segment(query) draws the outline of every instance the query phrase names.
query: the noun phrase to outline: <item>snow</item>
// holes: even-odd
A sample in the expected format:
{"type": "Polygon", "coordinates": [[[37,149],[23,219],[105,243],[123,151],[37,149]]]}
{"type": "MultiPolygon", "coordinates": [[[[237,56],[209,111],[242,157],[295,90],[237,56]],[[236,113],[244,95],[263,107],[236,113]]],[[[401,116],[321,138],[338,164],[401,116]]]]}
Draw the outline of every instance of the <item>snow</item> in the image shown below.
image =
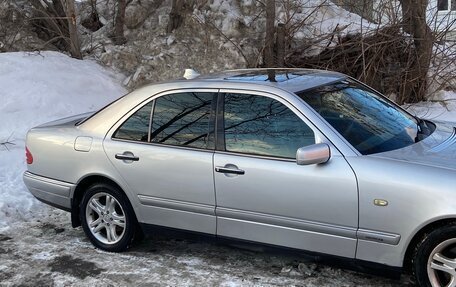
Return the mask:
{"type": "Polygon", "coordinates": [[[371,23],[358,15],[350,12],[336,5],[330,1],[324,0],[298,0],[289,6],[285,5],[280,5],[277,12],[278,16],[278,22],[285,23],[291,22],[291,27],[299,28],[294,35],[295,40],[311,39],[323,35],[331,33],[335,31],[339,31],[339,35],[345,35],[351,33],[357,33],[363,30],[367,30],[378,27],[378,25],[371,23]]]}
{"type": "Polygon", "coordinates": [[[439,121],[456,122],[456,93],[449,91],[439,91],[429,100],[431,101],[416,103],[417,104],[405,105],[403,106],[410,111],[413,114],[419,117],[435,121],[439,121]]]}
{"type": "Polygon", "coordinates": [[[22,174],[25,170],[25,137],[27,130],[42,123],[64,117],[89,111],[94,111],[114,100],[126,92],[124,88],[119,84],[119,76],[111,73],[94,62],[89,60],[82,61],[76,60],[57,52],[43,52],[39,53],[0,53],[0,118],[0,143],[11,142],[0,146],[0,230],[10,226],[19,220],[27,220],[36,215],[37,211],[45,212],[49,209],[35,199],[25,187],[22,180],[22,174]]]}

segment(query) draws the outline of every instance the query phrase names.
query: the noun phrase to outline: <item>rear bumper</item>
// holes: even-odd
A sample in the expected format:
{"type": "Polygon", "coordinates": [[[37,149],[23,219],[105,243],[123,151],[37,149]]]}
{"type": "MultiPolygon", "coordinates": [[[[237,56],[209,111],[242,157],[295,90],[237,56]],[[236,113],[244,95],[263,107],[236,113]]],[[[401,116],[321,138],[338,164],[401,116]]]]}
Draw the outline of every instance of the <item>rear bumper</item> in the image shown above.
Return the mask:
{"type": "Polygon", "coordinates": [[[39,200],[54,207],[69,211],[71,210],[71,198],[76,185],[64,182],[36,175],[26,171],[23,175],[23,180],[29,191],[39,200]]]}

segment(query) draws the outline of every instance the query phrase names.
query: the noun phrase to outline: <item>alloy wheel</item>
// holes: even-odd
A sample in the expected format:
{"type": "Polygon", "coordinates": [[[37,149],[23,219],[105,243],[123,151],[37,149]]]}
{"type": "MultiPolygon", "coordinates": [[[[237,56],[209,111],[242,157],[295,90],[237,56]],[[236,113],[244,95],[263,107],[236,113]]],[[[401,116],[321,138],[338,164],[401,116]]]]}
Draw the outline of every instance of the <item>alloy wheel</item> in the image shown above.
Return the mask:
{"type": "Polygon", "coordinates": [[[123,208],[117,199],[111,195],[107,193],[100,192],[93,195],[89,200],[86,206],[86,221],[90,231],[95,238],[103,244],[111,245],[120,241],[124,235],[126,228],[126,218],[123,208]]]}
{"type": "Polygon", "coordinates": [[[444,241],[435,247],[432,251],[429,257],[427,265],[427,271],[430,283],[434,287],[446,286],[449,287],[456,287],[456,238],[452,238],[444,241]]]}

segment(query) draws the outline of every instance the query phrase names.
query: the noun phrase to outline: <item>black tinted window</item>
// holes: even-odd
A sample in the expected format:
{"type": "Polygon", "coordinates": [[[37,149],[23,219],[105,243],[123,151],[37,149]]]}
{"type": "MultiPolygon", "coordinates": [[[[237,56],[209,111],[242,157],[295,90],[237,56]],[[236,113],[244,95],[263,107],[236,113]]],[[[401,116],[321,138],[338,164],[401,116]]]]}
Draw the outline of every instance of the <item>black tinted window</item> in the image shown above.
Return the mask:
{"type": "Polygon", "coordinates": [[[269,156],[289,158],[295,158],[297,149],[301,147],[313,144],[315,141],[313,131],[298,117],[290,110],[286,106],[275,100],[267,97],[253,95],[235,94],[225,94],[225,112],[224,116],[225,126],[225,138],[226,150],[236,152],[269,156]]]}
{"type": "Polygon", "coordinates": [[[135,113],[122,124],[119,128],[114,134],[115,139],[116,138],[137,141],[147,142],[148,140],[149,126],[152,104],[153,103],[149,103],[143,107],[135,113]]]}
{"type": "Polygon", "coordinates": [[[213,134],[211,124],[211,106],[214,93],[179,93],[165,96],[158,98],[155,105],[153,114],[152,125],[151,142],[183,146],[202,148],[213,148],[211,137],[213,134]]]}

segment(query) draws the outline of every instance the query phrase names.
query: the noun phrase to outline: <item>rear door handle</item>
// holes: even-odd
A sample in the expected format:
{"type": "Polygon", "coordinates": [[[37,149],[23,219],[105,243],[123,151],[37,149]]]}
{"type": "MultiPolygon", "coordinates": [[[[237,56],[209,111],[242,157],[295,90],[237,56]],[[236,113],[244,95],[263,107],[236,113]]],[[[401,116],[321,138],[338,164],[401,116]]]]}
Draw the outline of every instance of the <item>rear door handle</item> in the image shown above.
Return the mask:
{"type": "Polygon", "coordinates": [[[215,171],[221,173],[229,174],[244,175],[245,173],[245,171],[237,168],[231,167],[223,167],[217,166],[216,168],[215,166],[215,171]]]}
{"type": "Polygon", "coordinates": [[[128,161],[139,161],[139,157],[135,156],[133,153],[129,152],[125,152],[121,154],[116,154],[115,157],[116,159],[128,161]]]}

